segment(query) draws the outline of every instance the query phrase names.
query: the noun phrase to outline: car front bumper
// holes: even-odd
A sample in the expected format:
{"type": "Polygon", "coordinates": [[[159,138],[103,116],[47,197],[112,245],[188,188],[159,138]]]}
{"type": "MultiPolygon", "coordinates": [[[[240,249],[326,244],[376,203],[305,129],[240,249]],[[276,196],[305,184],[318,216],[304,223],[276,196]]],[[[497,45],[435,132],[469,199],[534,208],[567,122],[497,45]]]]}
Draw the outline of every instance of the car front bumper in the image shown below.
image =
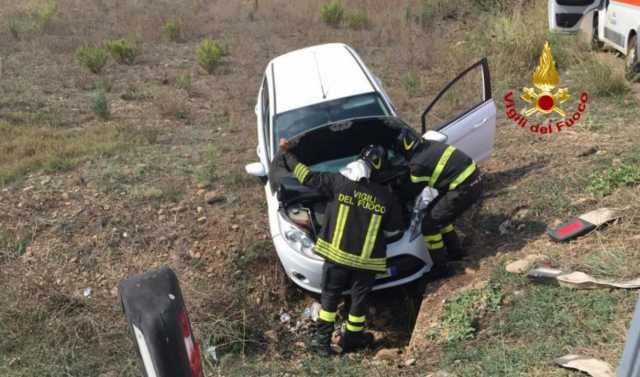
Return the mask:
{"type": "MultiPolygon", "coordinates": [[[[411,242],[409,232],[405,232],[401,239],[387,246],[387,257],[389,261],[392,276],[379,276],[376,284],[373,289],[378,290],[403,285],[418,279],[431,270],[433,263],[426,249],[423,239],[419,237],[411,242]],[[402,261],[402,267],[400,262],[394,272],[395,261],[402,261]],[[407,266],[407,260],[415,260],[415,263],[411,263],[407,266]]],[[[292,248],[280,233],[273,238],[275,249],[287,275],[295,284],[306,290],[317,293],[321,293],[322,269],[325,260],[319,260],[303,255],[292,248]]]]}

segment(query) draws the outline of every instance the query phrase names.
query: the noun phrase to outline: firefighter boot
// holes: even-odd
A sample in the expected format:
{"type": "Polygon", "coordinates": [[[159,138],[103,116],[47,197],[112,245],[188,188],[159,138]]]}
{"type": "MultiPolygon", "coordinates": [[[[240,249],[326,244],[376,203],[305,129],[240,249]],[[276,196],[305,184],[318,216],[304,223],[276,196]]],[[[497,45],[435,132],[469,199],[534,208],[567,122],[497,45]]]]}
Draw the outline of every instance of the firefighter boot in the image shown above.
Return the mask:
{"type": "Polygon", "coordinates": [[[333,354],[333,350],[331,348],[331,338],[334,328],[334,322],[327,322],[320,320],[317,325],[315,330],[305,338],[304,342],[307,352],[314,353],[321,356],[329,356],[333,354]]]}
{"type": "Polygon", "coordinates": [[[467,255],[466,250],[463,249],[459,238],[456,232],[451,224],[450,228],[447,227],[443,228],[443,239],[445,246],[447,250],[448,256],[451,260],[458,261],[464,259],[467,255]]]}
{"type": "Polygon", "coordinates": [[[445,278],[452,276],[454,272],[449,265],[449,259],[446,248],[441,248],[441,249],[429,251],[434,264],[431,270],[428,274],[430,280],[437,280],[445,278]]]}
{"type": "Polygon", "coordinates": [[[373,334],[363,331],[350,331],[346,330],[341,338],[340,345],[342,349],[342,353],[348,353],[357,351],[363,349],[367,348],[373,344],[374,338],[373,334]]]}

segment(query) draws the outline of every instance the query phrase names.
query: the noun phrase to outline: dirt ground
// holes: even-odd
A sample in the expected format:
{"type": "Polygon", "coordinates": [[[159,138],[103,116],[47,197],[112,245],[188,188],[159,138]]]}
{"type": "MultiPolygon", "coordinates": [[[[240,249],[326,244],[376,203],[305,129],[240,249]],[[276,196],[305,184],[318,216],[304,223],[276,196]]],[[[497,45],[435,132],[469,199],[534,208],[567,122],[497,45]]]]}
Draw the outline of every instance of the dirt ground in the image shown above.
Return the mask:
{"type": "MultiPolygon", "coordinates": [[[[464,11],[436,19],[429,28],[415,21],[422,2],[407,1],[392,8],[383,0],[345,2],[350,9],[367,8],[371,26],[361,30],[326,26],[319,18],[320,2],[252,1],[99,1],[58,0],[56,14],[45,22],[39,12],[47,1],[16,2],[0,0],[0,122],[3,138],[17,139],[21,132],[30,132],[26,142],[3,145],[0,196],[0,351],[0,376],[139,376],[137,360],[117,298],[117,283],[126,276],[166,265],[177,271],[195,330],[204,347],[215,344],[223,359],[216,366],[207,358],[206,375],[263,375],[275,363],[312,376],[323,367],[304,358],[300,343],[306,322],[302,312],[315,300],[286,282],[269,239],[264,192],[258,181],[245,174],[243,165],[256,160],[255,100],[264,67],[274,56],[309,45],[337,41],[352,45],[384,83],[402,118],[417,127],[420,113],[438,89],[469,63],[443,53],[462,35],[477,21],[464,11]],[[77,47],[120,36],[140,40],[143,48],[134,65],[120,65],[111,60],[100,74],[91,74],[73,58],[77,47]],[[230,51],[211,76],[198,67],[195,51],[203,36],[222,40],[230,51]],[[91,109],[95,87],[106,87],[112,116],[104,122],[91,109]],[[162,35],[163,24],[174,17],[182,22],[181,38],[175,43],[162,35]],[[38,160],[41,148],[53,151],[38,160]]],[[[457,277],[427,287],[428,299],[422,310],[438,317],[437,308],[457,289],[489,280],[497,265],[533,253],[545,253],[551,265],[625,278],[638,275],[639,186],[631,184],[600,198],[585,190],[591,173],[605,161],[622,164],[637,153],[640,86],[632,86],[633,93],[614,97],[595,95],[580,126],[556,135],[535,135],[505,119],[502,98],[505,88],[519,89],[495,75],[494,95],[499,111],[495,153],[482,167],[487,182],[483,205],[458,222],[472,257],[459,265],[457,277]],[[602,205],[620,208],[624,220],[568,245],[553,244],[545,234],[548,225],[602,205]]],[[[404,349],[397,361],[381,364],[372,351],[346,361],[378,375],[420,375],[440,368],[439,356],[447,349],[425,335],[412,352],[418,362],[403,364],[420,304],[411,286],[376,294],[371,326],[381,340],[378,347],[404,349]]],[[[583,346],[613,363],[621,350],[620,340],[612,351],[594,343],[583,346]]],[[[611,321],[622,338],[630,312],[627,307],[611,321]]],[[[565,72],[575,94],[580,90],[579,70],[565,72]]],[[[528,375],[550,375],[549,368],[529,370],[528,375]]]]}

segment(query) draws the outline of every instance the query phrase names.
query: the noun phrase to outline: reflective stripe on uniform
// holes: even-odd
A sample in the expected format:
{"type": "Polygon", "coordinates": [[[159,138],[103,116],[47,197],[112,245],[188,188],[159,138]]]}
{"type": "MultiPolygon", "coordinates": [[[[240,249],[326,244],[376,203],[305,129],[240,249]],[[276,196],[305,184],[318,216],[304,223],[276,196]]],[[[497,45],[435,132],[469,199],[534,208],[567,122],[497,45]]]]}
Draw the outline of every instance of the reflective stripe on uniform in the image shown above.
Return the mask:
{"type": "Polygon", "coordinates": [[[418,176],[410,175],[410,178],[411,182],[415,183],[426,182],[430,181],[431,177],[425,176],[418,176]]]}
{"type": "Polygon", "coordinates": [[[427,235],[423,236],[424,239],[429,250],[438,250],[444,247],[444,244],[442,234],[438,233],[439,234],[427,235]]]}
{"type": "Polygon", "coordinates": [[[370,221],[367,233],[365,237],[365,242],[363,246],[362,252],[361,254],[362,258],[370,258],[371,254],[372,253],[380,226],[382,217],[377,214],[373,214],[370,221]]]}
{"type": "Polygon", "coordinates": [[[444,233],[448,233],[454,231],[454,226],[453,224],[449,224],[439,230],[441,231],[439,232],[444,233]]]}
{"type": "Polygon", "coordinates": [[[321,309],[319,315],[319,319],[320,319],[326,322],[335,322],[336,318],[336,312],[332,312],[326,311],[323,309],[321,309]]]}
{"type": "Polygon", "coordinates": [[[347,220],[348,214],[350,207],[344,204],[340,204],[339,207],[336,223],[332,240],[332,246],[339,249],[343,235],[345,225],[347,220]]]}
{"type": "Polygon", "coordinates": [[[444,169],[449,159],[455,150],[455,148],[451,146],[448,146],[443,153],[438,162],[436,166],[428,184],[429,186],[434,187],[440,175],[444,169]]]}
{"type": "Polygon", "coordinates": [[[304,164],[300,163],[298,163],[295,168],[294,170],[294,174],[300,183],[304,183],[304,179],[306,178],[310,171],[308,167],[304,164]]]}
{"type": "Polygon", "coordinates": [[[449,190],[453,190],[466,180],[470,175],[474,173],[476,169],[476,165],[475,162],[470,165],[451,182],[449,186],[449,190]]]}
{"type": "Polygon", "coordinates": [[[352,325],[351,323],[347,323],[346,330],[352,332],[358,332],[363,331],[364,327],[365,326],[360,326],[352,325]]]}
{"type": "Polygon", "coordinates": [[[365,322],[366,318],[366,316],[365,315],[359,316],[355,316],[351,314],[349,314],[348,319],[348,321],[353,323],[356,324],[360,324],[365,322]]]}
{"type": "Polygon", "coordinates": [[[343,251],[324,240],[319,237],[315,245],[315,249],[316,253],[325,257],[335,262],[346,266],[380,272],[386,272],[386,258],[365,258],[343,251]]]}

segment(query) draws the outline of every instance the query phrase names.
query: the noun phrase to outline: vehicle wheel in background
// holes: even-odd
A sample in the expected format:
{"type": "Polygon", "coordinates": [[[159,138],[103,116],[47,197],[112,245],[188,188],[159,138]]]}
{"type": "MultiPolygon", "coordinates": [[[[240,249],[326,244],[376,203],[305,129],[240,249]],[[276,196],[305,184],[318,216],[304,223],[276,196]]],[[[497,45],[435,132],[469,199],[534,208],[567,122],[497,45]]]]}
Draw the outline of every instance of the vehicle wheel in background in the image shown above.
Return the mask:
{"type": "Polygon", "coordinates": [[[626,58],[625,65],[625,70],[626,78],[630,81],[635,82],[640,81],[640,63],[638,53],[638,47],[637,36],[632,36],[629,42],[628,51],[626,58]]]}
{"type": "Polygon", "coordinates": [[[598,37],[598,19],[597,15],[594,15],[593,21],[593,25],[590,44],[591,46],[591,50],[594,51],[602,51],[604,48],[604,42],[600,41],[598,37]]]}

